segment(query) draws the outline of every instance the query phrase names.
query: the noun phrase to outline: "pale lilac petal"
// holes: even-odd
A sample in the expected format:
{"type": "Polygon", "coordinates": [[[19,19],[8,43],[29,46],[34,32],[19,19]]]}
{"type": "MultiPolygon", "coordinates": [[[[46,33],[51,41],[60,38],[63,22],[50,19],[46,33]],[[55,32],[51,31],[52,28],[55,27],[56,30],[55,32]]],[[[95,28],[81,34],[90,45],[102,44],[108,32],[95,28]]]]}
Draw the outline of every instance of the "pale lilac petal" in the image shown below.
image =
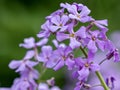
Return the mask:
{"type": "Polygon", "coordinates": [[[27,59],[31,59],[35,54],[34,50],[30,50],[28,51],[27,52],[25,56],[24,55],[24,60],[27,59]]]}
{"type": "Polygon", "coordinates": [[[52,52],[52,47],[50,46],[43,46],[41,49],[43,55],[46,56],[50,56],[52,52]]]}
{"type": "Polygon", "coordinates": [[[50,59],[50,60],[47,61],[46,66],[46,67],[51,68],[52,68],[57,64],[59,63],[59,57],[57,55],[53,55],[50,59]]]}
{"type": "Polygon", "coordinates": [[[58,41],[54,39],[53,41],[52,39],[52,41],[56,48],[57,47],[59,46],[58,41]]]}
{"type": "Polygon", "coordinates": [[[79,75],[77,71],[73,71],[72,73],[72,77],[75,78],[77,78],[79,75]]]}
{"type": "Polygon", "coordinates": [[[106,40],[105,43],[105,49],[109,51],[110,50],[114,49],[115,47],[111,41],[110,40],[106,40]]]}
{"type": "Polygon", "coordinates": [[[46,80],[47,84],[50,86],[54,86],[55,84],[55,78],[53,77],[49,78],[51,79],[46,80]]]}
{"type": "Polygon", "coordinates": [[[68,68],[68,70],[72,70],[74,68],[75,62],[72,60],[68,58],[65,62],[65,66],[66,64],[68,68]]]}
{"type": "Polygon", "coordinates": [[[59,87],[55,86],[50,89],[51,90],[61,90],[59,87]]]}
{"type": "Polygon", "coordinates": [[[22,62],[23,61],[13,60],[12,60],[9,65],[9,68],[14,69],[18,68],[20,66],[22,62]]]}
{"type": "Polygon", "coordinates": [[[38,46],[41,46],[47,43],[48,41],[48,39],[46,38],[44,38],[35,44],[38,46]]]}
{"type": "Polygon", "coordinates": [[[93,34],[91,35],[94,36],[96,39],[96,36],[97,38],[100,33],[100,31],[96,30],[89,33],[93,34]]]}
{"type": "Polygon", "coordinates": [[[82,38],[86,38],[86,27],[83,26],[81,27],[80,28],[77,32],[75,32],[76,35],[81,37],[82,38]]]}
{"type": "Polygon", "coordinates": [[[51,17],[52,18],[57,15],[63,15],[64,11],[63,7],[62,9],[59,9],[54,12],[48,16],[47,15],[46,19],[51,21],[51,17]]]}
{"type": "Polygon", "coordinates": [[[52,26],[50,27],[52,32],[56,32],[59,28],[62,28],[59,26],[52,26]]]}
{"type": "Polygon", "coordinates": [[[104,29],[105,28],[106,30],[106,27],[98,23],[95,23],[96,26],[102,29],[104,29]]]}
{"type": "Polygon", "coordinates": [[[116,50],[115,48],[114,55],[114,62],[120,62],[120,55],[117,48],[116,50]]]}
{"type": "Polygon", "coordinates": [[[74,34],[74,23],[71,23],[67,26],[69,26],[68,29],[69,34],[74,34]]]}
{"type": "Polygon", "coordinates": [[[31,77],[31,79],[34,78],[34,79],[38,79],[39,77],[39,72],[37,70],[33,69],[30,73],[31,77]]]}
{"type": "Polygon", "coordinates": [[[25,63],[21,63],[21,64],[17,70],[15,71],[17,72],[24,71],[26,68],[25,63]]]}
{"type": "Polygon", "coordinates": [[[97,20],[94,22],[102,25],[108,26],[108,20],[106,19],[104,20],[97,20]]]}
{"type": "Polygon", "coordinates": [[[64,51],[64,55],[67,56],[68,56],[68,53],[69,55],[72,51],[72,48],[68,46],[69,47],[65,47],[64,51]]]}
{"type": "Polygon", "coordinates": [[[41,55],[37,55],[36,57],[39,62],[45,62],[45,58],[40,54],[41,55]]]}
{"type": "Polygon", "coordinates": [[[84,16],[86,17],[82,17],[79,19],[78,20],[84,23],[87,22],[91,21],[91,17],[89,16],[84,16]]]}
{"type": "Polygon", "coordinates": [[[33,37],[28,38],[24,39],[24,43],[19,45],[21,47],[28,48],[26,49],[33,48],[35,45],[35,41],[33,37]]]}
{"type": "Polygon", "coordinates": [[[40,83],[38,87],[38,90],[49,90],[49,88],[47,84],[45,83],[40,83]]]}
{"type": "Polygon", "coordinates": [[[66,8],[71,6],[71,5],[67,3],[63,4],[65,3],[61,3],[60,6],[61,7],[66,8]]]}
{"type": "Polygon", "coordinates": [[[91,52],[96,52],[97,50],[96,44],[95,41],[90,40],[87,46],[89,50],[93,51],[91,52]]]}
{"type": "Polygon", "coordinates": [[[72,4],[76,5],[78,11],[82,10],[82,9],[84,5],[82,4],[74,3],[72,4]]]}
{"type": "Polygon", "coordinates": [[[82,86],[80,85],[79,85],[75,87],[74,90],[80,90],[82,86]]]}
{"type": "Polygon", "coordinates": [[[60,30],[60,32],[63,32],[67,30],[68,26],[62,26],[60,30]]]}
{"type": "Polygon", "coordinates": [[[42,31],[39,31],[41,32],[37,34],[38,39],[39,38],[44,38],[42,37],[46,38],[50,36],[50,31],[44,31],[46,30],[42,31]]]}
{"type": "Polygon", "coordinates": [[[86,16],[91,12],[85,5],[82,9],[82,12],[81,10],[80,15],[81,17],[86,16]]]}
{"type": "Polygon", "coordinates": [[[89,74],[89,70],[87,68],[83,67],[80,71],[78,71],[79,76],[78,79],[81,80],[87,79],[87,78],[89,74]]]}
{"type": "Polygon", "coordinates": [[[69,18],[74,19],[75,19],[79,20],[80,19],[76,16],[72,14],[69,14],[69,18]]]}
{"type": "Polygon", "coordinates": [[[83,66],[85,64],[85,60],[84,60],[80,57],[76,58],[75,57],[75,62],[77,66],[83,66]]]}
{"type": "Polygon", "coordinates": [[[27,61],[26,64],[28,67],[33,67],[37,65],[39,63],[37,62],[31,61],[27,61]]]}
{"type": "Polygon", "coordinates": [[[63,43],[62,43],[58,46],[64,48],[67,46],[63,43]]]}
{"type": "Polygon", "coordinates": [[[42,26],[41,24],[41,29],[47,31],[49,30],[50,22],[48,19],[42,26]]]}
{"type": "Polygon", "coordinates": [[[88,59],[89,61],[87,62],[92,62],[94,58],[95,54],[89,50],[88,53],[88,59]]]}
{"type": "Polygon", "coordinates": [[[94,71],[99,71],[100,70],[100,66],[97,64],[91,64],[90,69],[90,70],[96,72],[94,71]]]}
{"type": "Polygon", "coordinates": [[[70,44],[69,44],[72,49],[73,49],[78,47],[82,44],[75,39],[75,38],[70,38],[70,44]]]}
{"type": "Polygon", "coordinates": [[[100,50],[104,51],[105,49],[105,42],[100,40],[96,40],[98,46],[100,50]]]}
{"type": "Polygon", "coordinates": [[[20,88],[23,90],[25,90],[30,87],[30,85],[28,81],[25,81],[21,82],[20,88]]]}
{"type": "Polygon", "coordinates": [[[72,13],[73,14],[77,14],[78,12],[77,13],[77,9],[76,5],[69,5],[67,8],[68,12],[72,13]]]}
{"type": "Polygon", "coordinates": [[[81,89],[83,85],[84,84],[80,81],[76,83],[76,88],[75,86],[74,90],[81,90],[81,89]]]}
{"type": "Polygon", "coordinates": [[[61,59],[58,63],[53,69],[56,71],[63,67],[64,65],[64,61],[62,60],[61,59]]]}
{"type": "Polygon", "coordinates": [[[56,37],[58,41],[62,41],[69,38],[69,35],[67,34],[61,33],[57,33],[57,37],[56,37]]]}
{"type": "Polygon", "coordinates": [[[58,27],[60,23],[60,17],[61,16],[58,15],[54,16],[51,20],[51,22],[57,25],[58,27]]]}
{"type": "Polygon", "coordinates": [[[61,18],[61,24],[65,25],[68,21],[69,19],[67,15],[63,15],[61,18]]]}

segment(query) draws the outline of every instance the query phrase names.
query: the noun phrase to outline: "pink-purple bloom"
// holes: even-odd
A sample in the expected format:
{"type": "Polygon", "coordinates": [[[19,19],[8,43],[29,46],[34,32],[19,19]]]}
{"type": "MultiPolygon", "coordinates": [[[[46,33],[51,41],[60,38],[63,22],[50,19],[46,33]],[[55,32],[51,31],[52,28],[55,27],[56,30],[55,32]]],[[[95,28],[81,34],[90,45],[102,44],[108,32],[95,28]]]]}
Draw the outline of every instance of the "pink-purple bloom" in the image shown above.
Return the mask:
{"type": "MultiPolygon", "coordinates": [[[[22,43],[18,46],[28,49],[33,49],[27,51],[23,59],[19,60],[13,60],[8,66],[12,69],[16,69],[16,72],[19,72],[20,76],[20,77],[15,79],[13,84],[10,89],[8,87],[8,90],[60,90],[60,88],[56,86],[55,85],[54,78],[50,79],[45,82],[42,82],[41,78],[44,73],[45,73],[45,69],[50,68],[56,71],[60,69],[65,66],[67,66],[67,70],[72,72],[73,79],[77,79],[78,81],[75,86],[74,90],[80,90],[83,88],[87,89],[91,89],[92,87],[93,86],[86,82],[88,82],[88,77],[92,74],[96,72],[101,72],[102,70],[101,64],[102,65],[104,61],[110,61],[112,57],[113,58],[115,63],[120,61],[119,51],[108,38],[107,39],[106,33],[108,30],[107,26],[108,26],[107,20],[96,20],[90,16],[89,15],[91,11],[85,5],[81,4],[74,3],[72,4],[65,3],[61,3],[61,9],[58,10],[54,12],[50,15],[46,17],[46,21],[42,26],[41,24],[41,29],[37,36],[40,40],[37,42],[34,41],[36,40],[32,37],[24,39],[24,43],[22,43]],[[98,48],[104,55],[105,59],[96,62],[95,58],[97,54],[98,48]],[[40,69],[43,69],[38,72],[35,67],[39,65],[41,65],[40,69]],[[89,25],[87,26],[80,23],[86,23],[89,25]],[[91,28],[95,26],[97,29],[91,28]],[[82,26],[79,26],[79,22],[81,25],[82,26]],[[51,38],[49,37],[54,36],[51,38]],[[37,48],[40,47],[39,49],[37,48]]],[[[112,90],[115,88],[115,81],[114,77],[110,76],[111,77],[106,77],[106,85],[112,90]]],[[[7,90],[7,88],[3,88],[3,90],[7,90]]]]}
{"type": "Polygon", "coordinates": [[[86,38],[86,31],[85,33],[86,28],[84,27],[79,27],[81,28],[77,31],[75,33],[72,26],[68,31],[69,33],[70,34],[60,33],[58,31],[57,35],[57,39],[58,41],[62,41],[66,39],[69,39],[70,41],[70,42],[69,46],[74,49],[75,48],[80,47],[81,43],[82,43],[84,38],[86,38]]]}

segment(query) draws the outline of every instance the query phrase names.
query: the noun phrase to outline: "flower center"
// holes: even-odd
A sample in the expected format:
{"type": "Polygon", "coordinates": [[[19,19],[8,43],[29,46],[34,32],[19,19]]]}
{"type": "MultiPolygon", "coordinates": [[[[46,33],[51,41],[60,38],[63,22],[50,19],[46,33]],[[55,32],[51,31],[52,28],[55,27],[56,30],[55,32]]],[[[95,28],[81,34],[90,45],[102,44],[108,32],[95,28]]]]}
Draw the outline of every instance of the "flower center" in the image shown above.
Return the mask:
{"type": "Polygon", "coordinates": [[[61,24],[63,23],[59,24],[60,27],[64,26],[61,24]]]}
{"type": "Polygon", "coordinates": [[[66,58],[65,56],[64,56],[62,56],[62,60],[64,60],[65,62],[66,58]]]}
{"type": "Polygon", "coordinates": [[[73,34],[68,35],[71,37],[74,37],[76,35],[72,33],[73,34]]]}
{"type": "Polygon", "coordinates": [[[92,36],[92,40],[95,41],[96,39],[96,37],[94,36],[92,36]]]}
{"type": "Polygon", "coordinates": [[[85,67],[89,67],[90,65],[87,63],[85,63],[85,67]]]}
{"type": "Polygon", "coordinates": [[[80,18],[80,16],[81,15],[77,14],[77,17],[80,18]]]}

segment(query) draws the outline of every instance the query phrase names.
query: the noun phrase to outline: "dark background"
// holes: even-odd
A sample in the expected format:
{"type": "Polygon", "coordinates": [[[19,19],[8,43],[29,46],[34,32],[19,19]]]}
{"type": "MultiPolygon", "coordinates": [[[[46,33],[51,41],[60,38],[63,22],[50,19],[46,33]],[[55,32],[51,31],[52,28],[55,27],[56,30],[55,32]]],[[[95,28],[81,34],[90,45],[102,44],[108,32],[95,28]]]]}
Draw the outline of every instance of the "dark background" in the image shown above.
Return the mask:
{"type": "MultiPolygon", "coordinates": [[[[71,3],[75,2],[82,3],[88,6],[88,8],[92,11],[90,15],[94,17],[96,19],[108,19],[109,23],[109,30],[108,37],[109,35],[109,34],[116,30],[120,30],[120,0],[0,0],[0,87],[3,86],[11,86],[12,83],[14,78],[18,76],[19,75],[15,74],[14,70],[10,70],[8,67],[9,62],[13,59],[22,59],[24,55],[26,50],[19,47],[19,43],[23,42],[23,39],[31,36],[35,37],[38,32],[40,31],[40,27],[45,20],[45,17],[54,11],[60,8],[59,5],[62,2],[66,2],[71,3]]],[[[56,76],[58,82],[62,82],[57,84],[62,85],[65,83],[63,75],[64,72],[65,74],[65,70],[63,69],[59,71],[55,73],[54,74],[52,70],[47,72],[44,77],[50,77],[54,75],[56,76]]]]}

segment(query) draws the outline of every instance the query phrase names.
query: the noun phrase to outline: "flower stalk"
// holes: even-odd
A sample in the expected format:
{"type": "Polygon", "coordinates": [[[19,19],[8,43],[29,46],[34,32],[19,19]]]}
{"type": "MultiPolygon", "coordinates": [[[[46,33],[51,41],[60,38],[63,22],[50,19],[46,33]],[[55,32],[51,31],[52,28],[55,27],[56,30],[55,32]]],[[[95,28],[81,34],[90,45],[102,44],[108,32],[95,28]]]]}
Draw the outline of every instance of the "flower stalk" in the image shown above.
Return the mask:
{"type": "Polygon", "coordinates": [[[110,90],[106,84],[100,72],[98,71],[95,72],[100,81],[102,86],[103,86],[104,90],[110,90]]]}
{"type": "MultiPolygon", "coordinates": [[[[110,90],[106,84],[103,78],[103,77],[99,71],[97,71],[95,72],[97,76],[100,81],[101,85],[103,86],[104,90],[110,90]]],[[[81,50],[87,59],[88,56],[85,50],[81,47],[80,48],[81,50]]]]}

